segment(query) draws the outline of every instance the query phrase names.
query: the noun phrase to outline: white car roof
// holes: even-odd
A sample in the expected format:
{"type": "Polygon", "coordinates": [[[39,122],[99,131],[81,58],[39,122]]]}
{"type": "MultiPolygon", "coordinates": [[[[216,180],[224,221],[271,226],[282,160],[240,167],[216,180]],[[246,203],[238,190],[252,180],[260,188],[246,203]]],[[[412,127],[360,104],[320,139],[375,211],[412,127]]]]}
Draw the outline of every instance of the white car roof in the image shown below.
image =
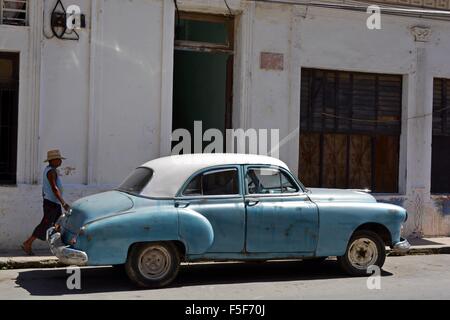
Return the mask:
{"type": "Polygon", "coordinates": [[[185,155],[178,155],[161,158],[150,161],[141,166],[152,169],[154,173],[152,178],[149,183],[142,192],[142,196],[161,198],[171,198],[175,197],[177,193],[189,177],[201,170],[213,167],[225,165],[269,165],[281,167],[289,170],[288,166],[280,160],[267,156],[240,154],[189,154],[185,155]]]}

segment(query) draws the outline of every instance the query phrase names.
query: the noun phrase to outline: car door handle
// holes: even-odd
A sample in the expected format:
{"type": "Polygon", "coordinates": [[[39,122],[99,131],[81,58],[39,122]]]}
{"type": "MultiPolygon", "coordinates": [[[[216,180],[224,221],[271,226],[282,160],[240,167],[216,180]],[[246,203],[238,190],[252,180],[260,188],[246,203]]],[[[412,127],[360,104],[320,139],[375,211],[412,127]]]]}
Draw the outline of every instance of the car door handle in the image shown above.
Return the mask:
{"type": "Polygon", "coordinates": [[[191,202],[185,201],[176,201],[175,203],[175,207],[178,208],[185,208],[189,207],[190,203],[191,202]]]}
{"type": "Polygon", "coordinates": [[[259,204],[260,202],[260,200],[255,198],[247,198],[245,202],[247,206],[252,207],[253,207],[259,204]]]}

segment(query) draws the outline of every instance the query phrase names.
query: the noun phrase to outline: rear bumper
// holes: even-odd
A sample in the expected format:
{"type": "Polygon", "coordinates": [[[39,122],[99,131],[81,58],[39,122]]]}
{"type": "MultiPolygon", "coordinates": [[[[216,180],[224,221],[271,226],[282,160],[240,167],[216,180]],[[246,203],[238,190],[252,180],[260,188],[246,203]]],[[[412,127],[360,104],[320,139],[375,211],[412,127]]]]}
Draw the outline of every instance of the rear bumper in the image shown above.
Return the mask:
{"type": "Polygon", "coordinates": [[[67,265],[84,266],[88,263],[88,257],[85,252],[73,249],[66,245],[62,242],[60,233],[56,231],[54,227],[47,230],[47,241],[52,252],[62,263],[67,265]]]}
{"type": "Polygon", "coordinates": [[[392,250],[397,253],[406,253],[410,250],[411,246],[407,239],[401,239],[401,241],[397,243],[393,246],[392,250]]]}

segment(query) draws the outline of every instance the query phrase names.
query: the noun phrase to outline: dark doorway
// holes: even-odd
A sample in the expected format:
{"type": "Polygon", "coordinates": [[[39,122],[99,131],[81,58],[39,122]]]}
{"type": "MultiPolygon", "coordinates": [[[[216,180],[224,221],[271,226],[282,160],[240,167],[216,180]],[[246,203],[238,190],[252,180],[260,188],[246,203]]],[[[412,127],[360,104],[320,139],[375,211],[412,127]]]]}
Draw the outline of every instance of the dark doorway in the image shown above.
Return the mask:
{"type": "Polygon", "coordinates": [[[9,185],[16,184],[17,139],[18,115],[18,100],[19,78],[19,54],[15,53],[8,53],[0,52],[0,184],[9,185]]]}
{"type": "Polygon", "coordinates": [[[232,17],[186,13],[177,14],[176,24],[173,85],[173,131],[180,128],[187,129],[194,139],[194,121],[201,121],[203,133],[207,130],[212,128],[219,129],[225,138],[225,130],[231,128],[232,100],[233,56],[233,43],[234,21],[232,17]]]}

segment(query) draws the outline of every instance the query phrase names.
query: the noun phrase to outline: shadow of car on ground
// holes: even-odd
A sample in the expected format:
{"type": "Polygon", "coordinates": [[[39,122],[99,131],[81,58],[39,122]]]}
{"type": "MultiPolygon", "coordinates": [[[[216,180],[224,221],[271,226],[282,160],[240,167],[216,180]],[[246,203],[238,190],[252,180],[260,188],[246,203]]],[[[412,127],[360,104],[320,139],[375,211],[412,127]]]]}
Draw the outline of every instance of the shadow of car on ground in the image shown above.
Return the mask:
{"type": "MultiPolygon", "coordinates": [[[[347,278],[351,278],[340,269],[335,260],[327,260],[323,262],[305,261],[273,261],[262,263],[257,262],[231,263],[183,264],[176,280],[168,287],[154,290],[165,290],[170,288],[212,285],[234,284],[293,281],[308,281],[347,278]]],[[[16,284],[27,291],[33,296],[53,296],[134,291],[143,289],[135,286],[128,279],[123,268],[103,267],[87,267],[81,269],[81,290],[68,290],[67,285],[67,280],[73,273],[67,273],[67,269],[26,270],[20,272],[16,280],[16,284]]],[[[382,271],[382,276],[393,276],[390,272],[382,271]]]]}

